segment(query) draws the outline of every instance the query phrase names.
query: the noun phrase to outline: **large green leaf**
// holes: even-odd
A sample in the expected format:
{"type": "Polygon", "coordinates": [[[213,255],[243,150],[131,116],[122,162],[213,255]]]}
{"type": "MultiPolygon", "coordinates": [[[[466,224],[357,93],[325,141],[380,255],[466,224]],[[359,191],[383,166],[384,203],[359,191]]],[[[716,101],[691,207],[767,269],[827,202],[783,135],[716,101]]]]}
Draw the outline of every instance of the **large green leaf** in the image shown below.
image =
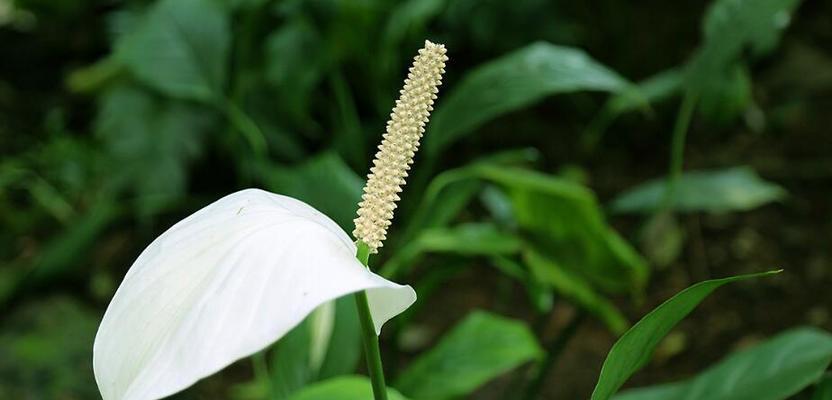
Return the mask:
{"type": "Polygon", "coordinates": [[[480,178],[492,181],[504,187],[513,205],[514,215],[519,226],[532,235],[529,239],[536,243],[540,249],[546,249],[546,255],[559,265],[605,290],[614,292],[639,291],[645,284],[648,272],[646,264],[634,249],[606,224],[602,213],[592,192],[583,186],[568,180],[520,168],[500,167],[482,164],[476,167],[476,173],[480,178]]]}
{"type": "Polygon", "coordinates": [[[425,151],[429,157],[436,157],[441,150],[470,133],[489,120],[508,112],[522,108],[550,95],[580,91],[600,91],[617,92],[630,87],[630,83],[613,71],[595,61],[581,50],[539,42],[530,45],[483,65],[472,71],[441,100],[433,116],[429,133],[425,139],[425,151]]]}
{"type": "MultiPolygon", "coordinates": [[[[676,183],[673,210],[685,212],[703,211],[716,213],[723,212],[746,211],[783,198],[786,194],[785,190],[777,185],[763,180],[749,167],[735,167],[719,170],[685,172],[676,183]]],[[[620,195],[612,202],[611,207],[615,212],[630,213],[636,212],[651,213],[661,207],[667,187],[666,179],[656,179],[637,186],[620,195]]]]}
{"type": "Polygon", "coordinates": [[[640,320],[615,343],[609,353],[602,367],[598,382],[593,392],[591,400],[608,400],[615,394],[631,375],[642,368],[651,358],[654,351],[663,338],[706,297],[715,290],[725,284],[742,280],[775,274],[780,271],[773,271],[764,273],[744,275],[705,281],[696,284],[682,291],[663,303],[640,320]]]}
{"type": "Polygon", "coordinates": [[[396,381],[395,386],[409,397],[416,399],[435,400],[457,398],[466,395],[488,381],[509,371],[518,366],[541,356],[542,351],[531,331],[522,323],[484,312],[478,311],[471,314],[448,333],[436,346],[413,362],[396,381]]]}
{"type": "Polygon", "coordinates": [[[154,4],[132,32],[120,37],[116,45],[116,55],[143,82],[170,96],[207,101],[214,101],[220,98],[226,78],[231,38],[229,11],[219,0],[161,0],[154,4]]]}
{"type": "Polygon", "coordinates": [[[818,380],[832,360],[832,335],[813,328],[798,328],[779,335],[761,344],[730,355],[723,360],[693,378],[681,382],[625,391],[620,395],[614,396],[616,400],[779,400],[787,398],[818,380]]]}
{"type": "MultiPolygon", "coordinates": [[[[288,399],[293,400],[345,400],[372,399],[373,395],[371,383],[366,377],[360,376],[343,376],[334,378],[310,385],[297,392],[288,399]]],[[[392,388],[388,388],[388,400],[406,400],[406,398],[392,388]]]]}
{"type": "Polygon", "coordinates": [[[614,304],[599,294],[585,281],[550,258],[546,257],[535,251],[529,250],[524,255],[524,261],[538,282],[542,282],[556,290],[558,294],[581,306],[604,322],[611,331],[617,334],[623,333],[628,327],[629,323],[614,304]]]}
{"type": "Polygon", "coordinates": [[[348,232],[352,230],[353,222],[364,184],[363,180],[350,169],[338,155],[332,152],[326,152],[295,166],[289,168],[272,165],[261,166],[261,172],[267,186],[277,193],[297,198],[308,203],[331,218],[348,232]]]}

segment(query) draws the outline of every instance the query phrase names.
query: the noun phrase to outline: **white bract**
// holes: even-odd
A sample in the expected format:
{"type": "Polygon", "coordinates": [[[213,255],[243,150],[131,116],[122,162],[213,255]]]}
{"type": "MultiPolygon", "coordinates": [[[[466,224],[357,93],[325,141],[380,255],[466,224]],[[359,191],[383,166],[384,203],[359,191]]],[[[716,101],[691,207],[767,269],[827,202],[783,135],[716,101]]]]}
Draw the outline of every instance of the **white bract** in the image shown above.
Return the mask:
{"type": "Polygon", "coordinates": [[[356,247],[347,234],[331,219],[299,200],[255,189],[248,189],[226,196],[177,223],[149,245],[132,265],[106,311],[94,343],[94,369],[97,382],[104,400],[155,400],[174,394],[236,361],[260,351],[279,339],[320,306],[343,295],[366,290],[375,327],[378,332],[385,322],[403,311],[416,300],[412,287],[399,285],[374,274],[355,258],[356,247]]]}

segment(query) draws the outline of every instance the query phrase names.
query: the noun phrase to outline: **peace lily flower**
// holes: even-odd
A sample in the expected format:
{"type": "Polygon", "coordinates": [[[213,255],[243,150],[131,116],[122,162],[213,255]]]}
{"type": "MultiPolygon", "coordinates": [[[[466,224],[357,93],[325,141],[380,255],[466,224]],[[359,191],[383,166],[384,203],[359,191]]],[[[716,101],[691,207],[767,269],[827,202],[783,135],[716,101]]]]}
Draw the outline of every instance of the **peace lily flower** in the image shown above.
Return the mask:
{"type": "Polygon", "coordinates": [[[428,42],[416,58],[391,116],[365,189],[354,231],[358,247],[333,220],[299,200],[253,188],[227,195],[184,219],[155,239],[132,264],[105,313],[94,342],[93,363],[96,380],[104,400],[154,400],[169,396],[239,360],[263,350],[289,332],[315,310],[346,294],[359,293],[359,313],[368,310],[365,327],[378,334],[385,322],[407,309],[417,298],[413,289],[375,275],[355,256],[359,249],[374,253],[382,244],[405,178],[428,118],[446,60],[444,47],[428,42]]]}

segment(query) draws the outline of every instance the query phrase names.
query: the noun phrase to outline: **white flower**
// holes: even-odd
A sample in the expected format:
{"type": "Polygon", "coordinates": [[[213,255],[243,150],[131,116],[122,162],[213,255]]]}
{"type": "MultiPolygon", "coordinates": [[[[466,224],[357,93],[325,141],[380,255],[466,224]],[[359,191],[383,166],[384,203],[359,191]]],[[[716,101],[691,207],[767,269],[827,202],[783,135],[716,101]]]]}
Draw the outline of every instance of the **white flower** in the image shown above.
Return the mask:
{"type": "Polygon", "coordinates": [[[326,216],[301,201],[255,189],[247,189],[224,197],[177,223],[149,245],[131,267],[107,309],[95,339],[93,361],[96,380],[104,400],[156,400],[178,392],[234,362],[262,350],[283,336],[321,305],[346,294],[367,290],[371,312],[377,333],[385,322],[410,306],[417,298],[412,288],[391,282],[371,272],[355,258],[356,248],[346,233],[326,216]]]}

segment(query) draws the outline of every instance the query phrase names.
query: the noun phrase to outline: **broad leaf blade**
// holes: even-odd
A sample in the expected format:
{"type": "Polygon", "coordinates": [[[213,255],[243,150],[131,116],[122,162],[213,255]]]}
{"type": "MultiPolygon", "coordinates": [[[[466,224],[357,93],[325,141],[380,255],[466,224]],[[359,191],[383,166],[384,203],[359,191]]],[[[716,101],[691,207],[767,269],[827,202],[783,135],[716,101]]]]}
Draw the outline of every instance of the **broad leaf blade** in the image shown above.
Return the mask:
{"type": "Polygon", "coordinates": [[[749,399],[760,400],[780,400],[795,394],[819,378],[832,360],[832,335],[814,328],[798,328],[779,335],[761,344],[730,355],[715,365],[691,379],[681,382],[631,390],[614,397],[615,400],[743,400],[749,399]]]}
{"type": "Polygon", "coordinates": [[[705,281],[696,284],[684,290],[665,302],[649,313],[624,334],[612,347],[603,365],[598,382],[593,392],[591,400],[606,400],[612,397],[631,375],[643,367],[650,359],[655,349],[664,337],[707,296],[721,286],[732,282],[774,274],[780,271],[772,271],[764,273],[744,275],[705,281]]]}
{"type": "Polygon", "coordinates": [[[116,44],[116,55],[143,82],[170,96],[207,101],[219,99],[226,77],[231,38],[229,11],[221,2],[212,0],[161,0],[154,5],[139,23],[135,30],[121,37],[116,44]]]}
{"type": "Polygon", "coordinates": [[[488,381],[522,364],[539,357],[542,352],[532,332],[522,323],[480,311],[471,314],[442,339],[438,345],[415,361],[401,375],[394,386],[400,389],[408,397],[421,399],[449,399],[466,395],[488,381]]]}
{"type": "Polygon", "coordinates": [[[440,103],[432,118],[431,131],[425,140],[425,150],[429,157],[436,157],[440,151],[470,133],[489,120],[511,111],[522,108],[550,95],[580,91],[600,91],[615,92],[628,88],[630,83],[615,72],[597,62],[581,50],[538,42],[504,56],[479,67],[467,75],[440,103]]]}
{"type": "MultiPolygon", "coordinates": [[[[783,198],[787,194],[782,187],[764,180],[748,167],[736,167],[720,170],[691,171],[683,174],[676,184],[676,193],[672,206],[673,210],[683,212],[696,212],[703,211],[717,213],[723,212],[746,211],[783,198]]],[[[620,195],[612,202],[611,207],[614,211],[624,213],[651,213],[661,206],[667,188],[666,179],[657,179],[642,184],[620,195]]]]}
{"type": "Polygon", "coordinates": [[[534,235],[532,239],[562,266],[607,291],[616,292],[638,292],[644,286],[648,273],[646,264],[634,249],[606,224],[602,213],[592,192],[583,186],[567,180],[524,169],[479,165],[476,169],[477,176],[496,183],[505,188],[513,206],[514,215],[520,227],[534,235]]]}

